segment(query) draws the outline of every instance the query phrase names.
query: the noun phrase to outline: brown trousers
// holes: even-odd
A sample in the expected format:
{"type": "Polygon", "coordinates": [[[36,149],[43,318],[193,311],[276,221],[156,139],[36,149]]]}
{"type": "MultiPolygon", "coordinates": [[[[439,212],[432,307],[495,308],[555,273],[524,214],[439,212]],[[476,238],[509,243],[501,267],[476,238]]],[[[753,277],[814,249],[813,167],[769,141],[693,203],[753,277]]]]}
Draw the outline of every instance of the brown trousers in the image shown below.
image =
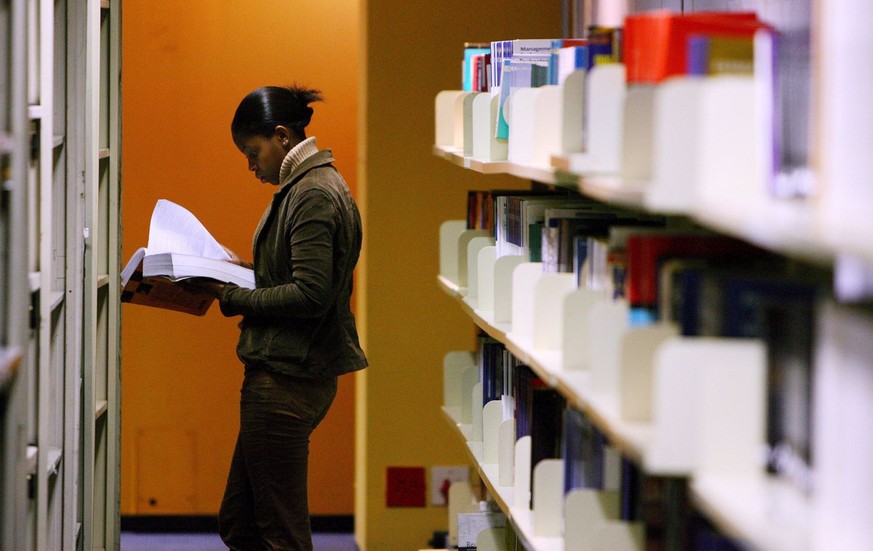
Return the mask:
{"type": "Polygon", "coordinates": [[[307,473],[310,435],[326,414],[337,393],[337,378],[311,379],[290,377],[260,369],[246,369],[240,400],[240,429],[219,514],[219,527],[221,538],[230,549],[242,551],[278,550],[311,551],[312,545],[307,490],[307,473]]]}

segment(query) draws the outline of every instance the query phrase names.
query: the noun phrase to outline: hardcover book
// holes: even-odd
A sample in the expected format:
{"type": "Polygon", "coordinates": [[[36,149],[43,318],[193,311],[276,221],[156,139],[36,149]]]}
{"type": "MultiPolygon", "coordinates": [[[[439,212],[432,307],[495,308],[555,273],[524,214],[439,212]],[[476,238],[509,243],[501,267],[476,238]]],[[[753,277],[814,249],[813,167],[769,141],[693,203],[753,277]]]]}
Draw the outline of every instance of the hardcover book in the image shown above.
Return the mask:
{"type": "Polygon", "coordinates": [[[624,60],[627,70],[627,83],[658,83],[670,76],[687,73],[688,63],[688,43],[690,37],[699,35],[716,36],[738,36],[753,37],[758,30],[771,28],[758,19],[754,12],[705,12],[689,14],[679,14],[666,11],[654,11],[627,16],[624,34],[624,60]]]}

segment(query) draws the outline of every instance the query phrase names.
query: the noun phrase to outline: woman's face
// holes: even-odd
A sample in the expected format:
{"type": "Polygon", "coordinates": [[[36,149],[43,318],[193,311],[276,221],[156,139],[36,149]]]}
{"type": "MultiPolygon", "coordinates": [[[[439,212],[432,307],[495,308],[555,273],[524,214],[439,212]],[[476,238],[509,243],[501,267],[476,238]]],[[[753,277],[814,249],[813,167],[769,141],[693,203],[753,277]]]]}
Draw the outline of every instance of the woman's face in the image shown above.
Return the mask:
{"type": "Polygon", "coordinates": [[[280,184],[279,177],[280,169],[287,152],[288,137],[281,136],[278,132],[267,138],[256,135],[242,138],[238,137],[234,140],[237,146],[247,159],[248,170],[255,172],[256,177],[262,182],[276,185],[280,184]]]}

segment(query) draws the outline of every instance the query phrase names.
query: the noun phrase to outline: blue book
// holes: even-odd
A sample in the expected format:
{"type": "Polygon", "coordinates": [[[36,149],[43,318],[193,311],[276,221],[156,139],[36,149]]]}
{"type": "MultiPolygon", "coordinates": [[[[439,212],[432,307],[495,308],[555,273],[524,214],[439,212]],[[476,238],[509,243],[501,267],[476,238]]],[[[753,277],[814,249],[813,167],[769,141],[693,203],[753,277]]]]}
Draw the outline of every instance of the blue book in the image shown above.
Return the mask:
{"type": "Polygon", "coordinates": [[[465,45],[464,51],[463,72],[463,78],[462,87],[463,91],[469,92],[474,91],[474,83],[472,78],[473,72],[473,56],[490,53],[491,49],[482,45],[465,45]]]}
{"type": "Polygon", "coordinates": [[[564,412],[563,422],[562,453],[562,458],[564,462],[564,493],[566,494],[575,489],[604,489],[605,464],[604,447],[606,443],[606,439],[588,419],[579,411],[568,407],[564,412]]]}

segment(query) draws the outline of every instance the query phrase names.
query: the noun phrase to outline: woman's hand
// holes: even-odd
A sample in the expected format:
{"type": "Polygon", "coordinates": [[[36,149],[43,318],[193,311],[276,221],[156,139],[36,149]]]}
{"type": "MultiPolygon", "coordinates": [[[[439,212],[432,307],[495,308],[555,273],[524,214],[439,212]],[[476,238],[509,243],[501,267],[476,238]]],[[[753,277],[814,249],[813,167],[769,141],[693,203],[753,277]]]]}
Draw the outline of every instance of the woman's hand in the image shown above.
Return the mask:
{"type": "Polygon", "coordinates": [[[232,250],[222,244],[221,246],[230,257],[230,262],[235,264],[249,269],[253,269],[253,264],[244,260],[232,250]]]}

